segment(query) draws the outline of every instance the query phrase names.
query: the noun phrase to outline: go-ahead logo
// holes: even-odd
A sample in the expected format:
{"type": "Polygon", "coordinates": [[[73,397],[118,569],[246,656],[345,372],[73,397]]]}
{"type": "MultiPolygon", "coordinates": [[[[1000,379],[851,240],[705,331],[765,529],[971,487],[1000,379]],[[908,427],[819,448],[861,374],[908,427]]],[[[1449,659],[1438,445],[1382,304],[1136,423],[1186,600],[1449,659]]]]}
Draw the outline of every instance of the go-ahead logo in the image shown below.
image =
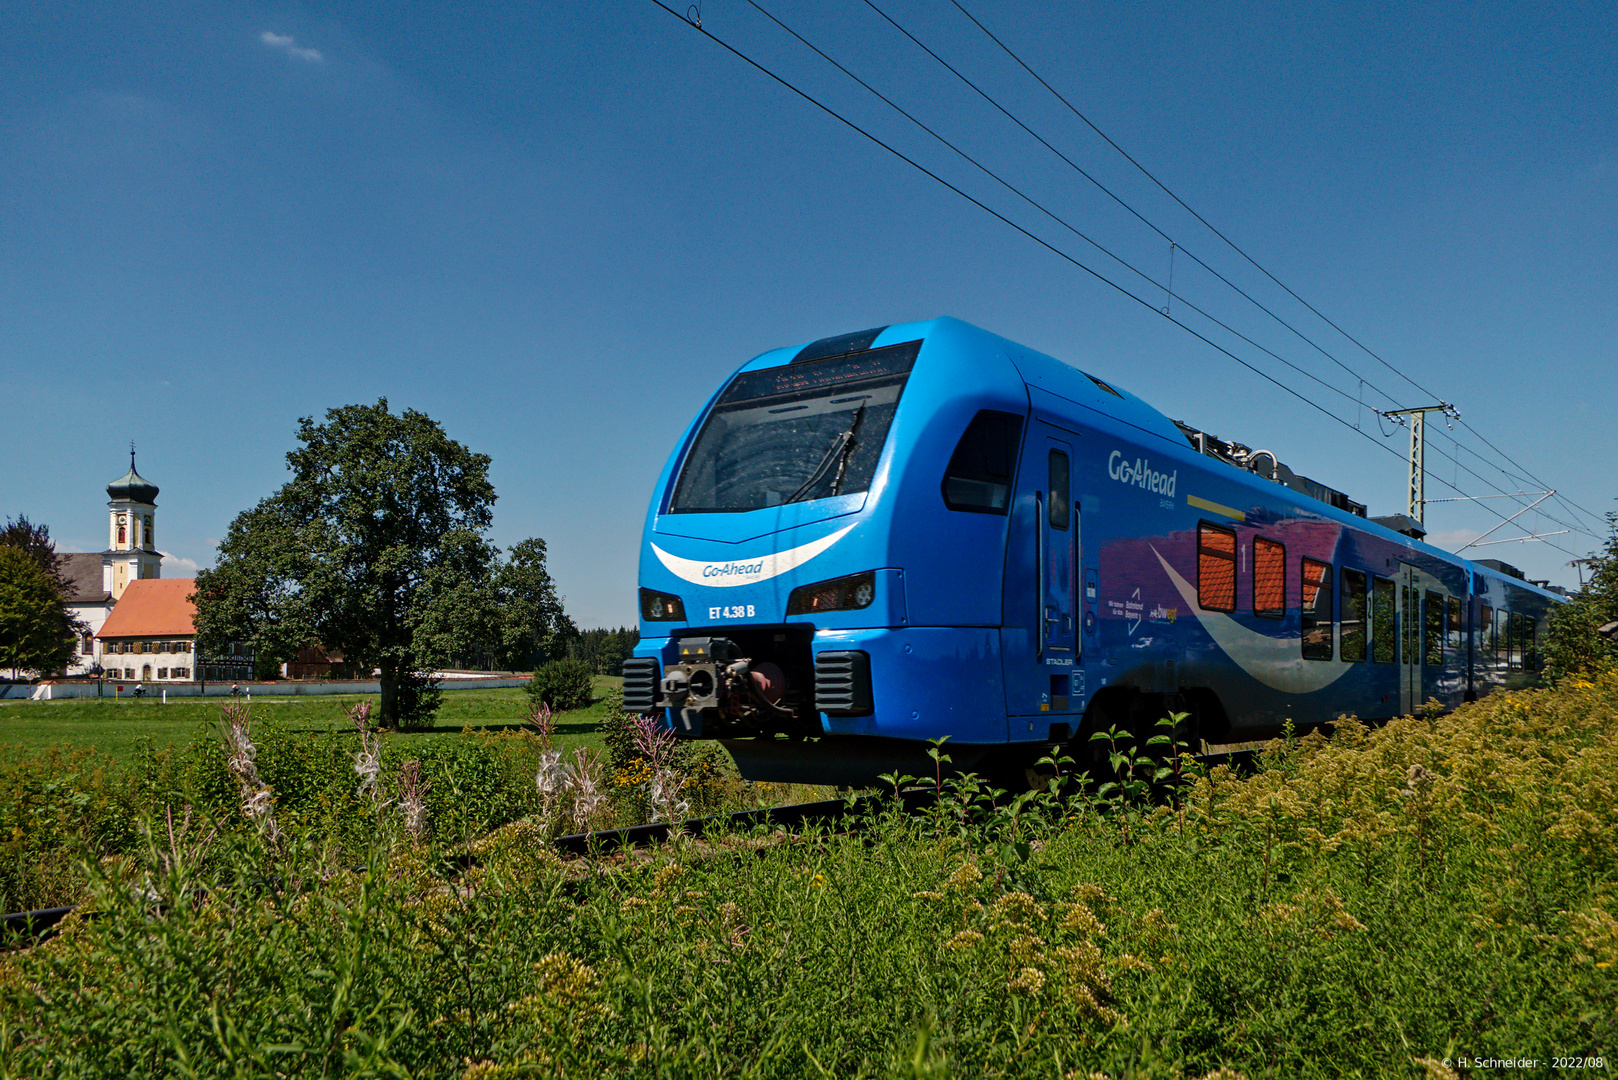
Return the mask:
{"type": "Polygon", "coordinates": [[[852,529],[850,525],[819,539],[791,549],[769,553],[759,557],[713,562],[677,557],[651,543],[651,550],[666,568],[681,579],[697,584],[715,587],[732,587],[749,585],[773,578],[806,563],[828,549],[852,529]]]}
{"type": "Polygon", "coordinates": [[[1178,470],[1166,473],[1153,470],[1148,458],[1137,458],[1133,464],[1123,460],[1122,452],[1114,450],[1109,457],[1108,471],[1111,478],[1122,483],[1140,487],[1157,494],[1174,497],[1178,470]]]}

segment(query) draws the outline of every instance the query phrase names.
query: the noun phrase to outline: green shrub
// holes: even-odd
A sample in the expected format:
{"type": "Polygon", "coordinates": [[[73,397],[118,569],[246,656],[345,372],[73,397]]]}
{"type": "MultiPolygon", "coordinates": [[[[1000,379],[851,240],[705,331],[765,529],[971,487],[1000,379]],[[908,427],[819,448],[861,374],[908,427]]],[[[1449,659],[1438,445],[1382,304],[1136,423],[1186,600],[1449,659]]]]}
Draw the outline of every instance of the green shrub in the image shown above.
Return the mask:
{"type": "Polygon", "coordinates": [[[587,707],[593,701],[593,680],[590,665],[584,661],[575,659],[551,660],[535,671],[527,690],[536,702],[542,702],[557,713],[587,707]]]}
{"type": "Polygon", "coordinates": [[[432,727],[434,718],[442,703],[442,691],[437,680],[428,672],[411,670],[399,673],[395,694],[400,730],[425,730],[432,727]]]}
{"type": "Polygon", "coordinates": [[[135,840],[135,817],[129,791],[107,759],[86,748],[66,752],[55,749],[32,755],[9,751],[0,756],[0,909],[7,913],[64,905],[72,901],[83,885],[77,862],[85,852],[123,851],[135,840]]]}

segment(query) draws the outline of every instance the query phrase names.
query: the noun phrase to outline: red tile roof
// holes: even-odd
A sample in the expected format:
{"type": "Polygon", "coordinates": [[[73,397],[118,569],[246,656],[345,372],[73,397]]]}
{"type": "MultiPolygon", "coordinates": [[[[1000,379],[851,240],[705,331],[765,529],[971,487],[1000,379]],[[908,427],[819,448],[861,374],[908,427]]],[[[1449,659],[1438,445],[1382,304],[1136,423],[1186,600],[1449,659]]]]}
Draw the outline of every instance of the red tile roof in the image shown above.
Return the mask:
{"type": "Polygon", "coordinates": [[[96,637],[102,638],[193,636],[195,607],[189,598],[195,587],[195,579],[143,579],[130,582],[96,637]]]}

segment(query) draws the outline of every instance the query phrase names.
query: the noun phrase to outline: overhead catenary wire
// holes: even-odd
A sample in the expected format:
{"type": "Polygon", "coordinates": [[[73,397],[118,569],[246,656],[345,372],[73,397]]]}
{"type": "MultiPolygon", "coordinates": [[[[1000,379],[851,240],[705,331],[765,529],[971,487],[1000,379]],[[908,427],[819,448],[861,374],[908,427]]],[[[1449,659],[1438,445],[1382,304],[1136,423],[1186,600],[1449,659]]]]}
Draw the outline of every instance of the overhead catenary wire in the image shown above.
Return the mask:
{"type": "MultiPolygon", "coordinates": [[[[1548,487],[1544,481],[1535,476],[1519,463],[1512,459],[1469,424],[1461,419],[1460,424],[1487,445],[1509,463],[1522,470],[1531,482],[1548,487]]],[[[1588,516],[1591,521],[1601,523],[1601,517],[1583,506],[1558,492],[1555,497],[1557,501],[1588,516]]],[[[1579,530],[1599,540],[1604,539],[1604,537],[1586,530],[1579,530]]]]}
{"type": "Polygon", "coordinates": [[[1427,396],[1436,398],[1440,396],[1424,387],[1377,354],[1310,304],[1267,270],[1243,249],[1187,204],[1062,95],[957,0],[949,1],[986,36],[1087,126],[1171,199],[1262,274],[1349,341],[1427,396]]]}
{"type": "MultiPolygon", "coordinates": [[[[1068,221],[1003,178],[827,54],[754,0],[746,0],[754,9],[894,111],[1010,192],[1133,274],[1234,336],[1327,390],[1354,401],[1350,395],[1252,339],[1201,307],[1172,292],[1172,276],[1167,284],[1158,281],[1096,241],[1068,221]]],[[[1167,309],[1153,309],[1164,315],[1170,314],[1167,309]]]]}
{"type": "MultiPolygon", "coordinates": [[[[1149,180],[1160,190],[1268,279],[1351,343],[1407,383],[1432,399],[1441,397],[1398,368],[1320,311],[1278,278],[1182,199],[1078,109],[957,0],[949,0],[955,7],[1014,62],[1032,77],[1076,117],[1149,180]]],[[[1534,483],[1550,487],[1462,419],[1461,424],[1508,464],[1523,471],[1534,483]]],[[[1558,494],[1557,501],[1585,515],[1599,526],[1600,517],[1572,500],[1558,494]]],[[[1599,540],[1599,535],[1582,528],[1578,530],[1599,540]]],[[[1490,463],[1492,467],[1509,476],[1506,470],[1490,463]]],[[[1396,400],[1379,388],[1375,388],[1390,400],[1396,400]]]]}
{"type": "MultiPolygon", "coordinates": [[[[1526,498],[1520,493],[1505,493],[1498,486],[1487,480],[1466,466],[1460,464],[1458,460],[1435,445],[1431,445],[1429,449],[1448,460],[1459,469],[1499,494],[1491,496],[1465,496],[1470,500],[1501,497],[1508,498],[1526,498]]],[[[1538,515],[1546,518],[1571,530],[1576,528],[1546,512],[1542,510],[1537,510],[1538,515]]],[[[1461,491],[1461,489],[1435,475],[1434,479],[1455,491],[1461,491]]],[[[1576,554],[1556,544],[1549,545],[1576,557],[1576,554]]],[[[1555,491],[1549,492],[1554,497],[1555,491]]],[[[1577,531],[1585,531],[1581,529],[1577,531]]]]}
{"type": "MultiPolygon", "coordinates": [[[[1324,388],[1360,406],[1361,400],[1330,384],[1248,337],[1200,307],[1174,294],[1171,281],[1165,286],[1097,242],[1057,214],[1010,183],[856,74],[754,0],[747,0],[750,6],[800,43],[901,116],[1010,192],[1112,260],[1150,284],[1164,291],[1167,296],[1181,300],[1182,304],[1243,341],[1324,388]]],[[[905,29],[869,0],[863,0],[866,4],[914,43],[1011,120],[1121,205],[1160,236],[1170,241],[1172,254],[1176,243],[1160,229],[1111,192],[1012,114],[905,29]]],[[[1213,274],[1278,322],[1292,330],[1305,341],[1310,340],[1209,267],[1213,274]]],[[[1455,464],[1481,483],[1498,493],[1503,489],[1451,458],[1455,464]]],[[[1371,385],[1379,393],[1392,400],[1391,395],[1365,380],[1350,368],[1337,361],[1344,370],[1355,376],[1360,385],[1371,385]]],[[[1160,315],[1169,316],[1171,311],[1167,307],[1157,310],[1160,315]]],[[[1206,268],[1206,264],[1192,254],[1193,259],[1206,268]]],[[[1446,484],[1451,490],[1460,491],[1454,484],[1446,484]]],[[[1357,425],[1348,425],[1358,433],[1362,433],[1357,425]]],[[[1331,357],[1316,344],[1316,349],[1331,357]]],[[[1342,423],[1341,418],[1327,412],[1342,423]]],[[[1398,452],[1385,447],[1396,456],[1398,452]]]]}
{"type": "MultiPolygon", "coordinates": [[[[915,169],[1070,264],[1090,275],[1128,298],[1166,318],[1193,336],[1282,390],[1351,430],[1356,430],[1353,425],[1171,315],[1165,315],[1151,303],[988,205],[833,109],[720,38],[705,27],[698,26],[675,11],[661,0],[649,0],[656,6],[674,16],[741,60],[915,169]]],[[[1403,457],[1397,451],[1373,440],[1367,440],[1395,456],[1403,457]]]]}
{"type": "MultiPolygon", "coordinates": [[[[1113,201],[1171,245],[1171,258],[1176,249],[1261,311],[1355,378],[1369,385],[1391,403],[1398,404],[1398,399],[1374,384],[1367,381],[1356,371],[1195,254],[1145,216],[1007,109],[1002,104],[919,39],[870,0],[862,0],[870,8],[962,82],[1113,201]]],[[[1172,299],[1186,300],[1166,290],[1172,299]]]]}
{"type": "MultiPolygon", "coordinates": [[[[890,25],[943,67],[1026,133],[1037,141],[1090,183],[1160,237],[1170,243],[1170,264],[1171,276],[1168,284],[1164,289],[1166,296],[1171,300],[1177,298],[1224,328],[1230,330],[1231,328],[1219,320],[1214,319],[1201,309],[1189,304],[1183,297],[1177,297],[1172,288],[1172,257],[1176,250],[1181,251],[1217,279],[1268,316],[1330,360],[1355,379],[1361,389],[1368,386],[1389,402],[1397,403],[1398,399],[1375,383],[1366,379],[1358,372],[1332,353],[1233,282],[1185,247],[1137,210],[1133,206],[1095,178],[1091,173],[1080,166],[1068,156],[1031,128],[985,90],[942,57],[871,0],[862,0],[866,5],[890,25]]],[[[1140,170],[1195,217],[1256,267],[1268,277],[1275,280],[1270,273],[1250,258],[1245,252],[1238,248],[1186,205],[1170,191],[1153,175],[1137,162],[1103,132],[1080,113],[1036,73],[969,13],[962,8],[962,12],[977,26],[1021,66],[1072,111],[1111,146],[1140,170]]],[[[1244,335],[1237,334],[1245,341],[1252,344],[1316,382],[1346,398],[1346,392],[1334,387],[1315,376],[1303,370],[1269,350],[1257,345],[1244,335]]],[[[1511,474],[1508,470],[1486,459],[1483,455],[1454,439],[1456,447],[1464,449],[1471,453],[1487,466],[1514,480],[1519,479],[1511,474]]],[[[1599,535],[1585,528],[1552,518],[1558,523],[1600,540],[1599,535]]],[[[1480,439],[1490,446],[1504,460],[1513,465],[1517,464],[1496,447],[1478,435],[1480,439]]],[[[811,44],[805,43],[825,58],[825,54],[811,44]]],[[[1290,294],[1296,295],[1282,283],[1275,281],[1290,294]]],[[[1362,397],[1356,396],[1356,406],[1363,405],[1362,397]]],[[[1336,329],[1335,324],[1321,315],[1323,320],[1336,329]]],[[[755,3],[753,6],[768,16],[770,15],[755,3]]],[[[1481,481],[1483,479],[1475,473],[1470,473],[1481,481]]],[[[1467,425],[1468,430],[1478,434],[1474,429],[1467,425]]],[[[864,82],[851,75],[864,86],[864,82]]],[[[1411,383],[1420,389],[1419,384],[1411,383]]],[[[1536,478],[1534,482],[1543,483],[1536,478]]],[[[1312,311],[1316,310],[1305,304],[1312,311]]],[[[1165,309],[1162,314],[1169,314],[1165,309]]],[[[827,57],[829,62],[836,63],[827,57]]],[[[1077,235],[1083,235],[1074,230],[1077,235]]],[[[839,63],[838,68],[843,69],[839,63]]],[[[1496,491],[1501,490],[1495,486],[1496,491]]]]}
{"type": "MultiPolygon", "coordinates": [[[[1485,466],[1521,486],[1528,486],[1544,483],[1534,477],[1515,473],[1491,461],[1471,447],[1443,431],[1436,431],[1429,437],[1427,445],[1432,451],[1452,464],[1458,472],[1463,470],[1483,484],[1501,494],[1490,496],[1467,496],[1468,499],[1505,497],[1512,498],[1527,498],[1521,493],[1506,493],[1498,486],[1460,463],[1459,458],[1444,451],[1434,440],[1434,436],[1443,436],[1456,451],[1470,454],[1485,466]]],[[[1600,541],[1603,537],[1580,524],[1569,522],[1552,514],[1545,509],[1535,511],[1541,516],[1572,531],[1600,541]]],[[[1552,491],[1558,502],[1565,502],[1558,492],[1552,491]]],[[[1393,433],[1383,431],[1384,437],[1393,433]]],[[[1450,483],[1452,490],[1460,490],[1450,483]]]]}
{"type": "MultiPolygon", "coordinates": [[[[1342,336],[1412,386],[1433,398],[1438,396],[1380,356],[1292,290],[1176,194],[1070,102],[957,0],[950,2],[988,38],[1099,137],[1183,209],[1261,273],[1342,336]]],[[[1174,244],[1197,264],[1343,369],[1391,402],[1398,401],[1392,394],[1362,377],[1356,371],[1178,243],[1031,129],[869,0],[865,3],[935,60],[1157,234],[1174,244]]],[[[1533,483],[1548,486],[1462,419],[1460,423],[1508,464],[1524,472],[1533,483]]],[[[1454,439],[1456,447],[1464,449],[1489,467],[1516,481],[1519,477],[1454,439]]],[[[1557,501],[1597,522],[1597,515],[1558,493],[1557,501]]],[[[1580,525],[1574,525],[1541,511],[1549,519],[1598,540],[1602,536],[1580,525]]]]}
{"type": "MultiPolygon", "coordinates": [[[[1148,308],[1216,351],[1234,361],[1282,391],[1309,406],[1393,456],[1402,459],[1404,455],[1383,442],[1378,441],[1354,425],[1177,318],[1165,313],[1150,302],[987,204],[810,94],[718,36],[709,29],[680,14],[662,0],[650,0],[654,5],[676,18],[737,58],[800,98],[937,183],[1065,261],[1142,306],[1148,308]]],[[[868,86],[771,16],[753,0],[749,0],[750,4],[796,38],[882,100],[888,101],[868,86]]],[[[1004,186],[1055,220],[1060,220],[985,167],[972,162],[1004,186]]],[[[1073,230],[1093,246],[1148,281],[1153,280],[1092,240],[1073,230]]],[[[932,132],[892,103],[887,103],[924,130],[932,132]]],[[[1441,478],[1434,477],[1436,481],[1462,495],[1467,494],[1441,478]]],[[[1483,507],[1498,517],[1506,517],[1488,507],[1483,507]]],[[[951,145],[940,136],[933,136],[946,146],[951,145]]],[[[1284,360],[1280,360],[1295,370],[1299,369],[1284,360]]],[[[967,154],[955,151],[971,161],[967,154]]],[[[1355,400],[1351,395],[1343,394],[1351,401],[1355,400]]],[[[1324,383],[1336,392],[1343,392],[1324,383]]],[[[1568,550],[1552,544],[1560,550],[1568,550]]]]}

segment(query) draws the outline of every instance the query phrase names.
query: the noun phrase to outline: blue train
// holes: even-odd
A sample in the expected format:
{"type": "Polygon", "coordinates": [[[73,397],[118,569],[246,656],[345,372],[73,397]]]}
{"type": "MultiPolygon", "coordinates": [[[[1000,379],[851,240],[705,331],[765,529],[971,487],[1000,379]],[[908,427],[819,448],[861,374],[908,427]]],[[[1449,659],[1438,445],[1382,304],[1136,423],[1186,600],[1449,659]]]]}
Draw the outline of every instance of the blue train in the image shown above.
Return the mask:
{"type": "Polygon", "coordinates": [[[1271,454],[1172,421],[1124,389],[955,319],[883,327],[764,353],[738,369],[691,424],[660,475],[645,523],[639,566],[641,642],[623,668],[626,709],[662,715],[679,736],[723,740],[749,778],[855,784],[924,762],[925,741],[947,736],[955,767],[1014,773],[1056,744],[1085,748],[1090,732],[1114,726],[1144,730],[1171,711],[1189,714],[1183,739],[1219,742],[1265,736],[1290,718],[1301,730],[1349,713],[1371,720],[1409,713],[1434,698],[1446,708],[1534,675],[1555,595],[1500,563],[1471,562],[1423,543],[1409,518],[1367,520],[1363,505],[1289,470],[1271,454]]]}

